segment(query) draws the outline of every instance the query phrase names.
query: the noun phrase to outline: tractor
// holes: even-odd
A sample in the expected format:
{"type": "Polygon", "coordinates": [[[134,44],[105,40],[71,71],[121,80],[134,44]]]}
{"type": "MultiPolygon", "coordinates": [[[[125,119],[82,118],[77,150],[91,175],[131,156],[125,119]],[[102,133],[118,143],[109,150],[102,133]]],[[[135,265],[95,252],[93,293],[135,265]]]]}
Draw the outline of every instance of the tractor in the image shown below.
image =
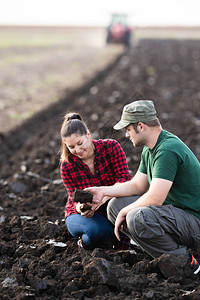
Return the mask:
{"type": "Polygon", "coordinates": [[[132,31],[130,27],[128,26],[127,21],[127,15],[123,14],[114,14],[113,13],[111,22],[110,24],[107,28],[107,32],[106,43],[122,43],[126,46],[130,46],[131,32],[132,31]]]}

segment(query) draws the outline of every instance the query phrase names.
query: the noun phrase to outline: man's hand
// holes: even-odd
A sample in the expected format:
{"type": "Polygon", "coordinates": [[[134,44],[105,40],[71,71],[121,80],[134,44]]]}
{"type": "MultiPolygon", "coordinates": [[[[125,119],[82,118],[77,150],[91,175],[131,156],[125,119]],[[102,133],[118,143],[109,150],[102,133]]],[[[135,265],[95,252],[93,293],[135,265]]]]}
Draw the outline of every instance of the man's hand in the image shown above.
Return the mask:
{"type": "Polygon", "coordinates": [[[126,212],[122,209],[119,213],[116,219],[115,223],[115,227],[114,232],[118,240],[120,241],[120,236],[119,232],[121,228],[122,231],[126,229],[127,225],[126,224],[126,212]]]}
{"type": "Polygon", "coordinates": [[[101,205],[105,203],[104,199],[104,195],[102,190],[101,187],[88,187],[90,188],[86,188],[83,190],[91,192],[93,195],[92,206],[91,210],[92,208],[93,211],[98,209],[101,205]]]}
{"type": "Polygon", "coordinates": [[[100,206],[104,204],[105,203],[107,203],[105,202],[111,199],[111,198],[107,196],[106,196],[104,197],[103,197],[102,201],[97,204],[92,204],[92,205],[91,209],[94,210],[98,210],[100,206]]]}

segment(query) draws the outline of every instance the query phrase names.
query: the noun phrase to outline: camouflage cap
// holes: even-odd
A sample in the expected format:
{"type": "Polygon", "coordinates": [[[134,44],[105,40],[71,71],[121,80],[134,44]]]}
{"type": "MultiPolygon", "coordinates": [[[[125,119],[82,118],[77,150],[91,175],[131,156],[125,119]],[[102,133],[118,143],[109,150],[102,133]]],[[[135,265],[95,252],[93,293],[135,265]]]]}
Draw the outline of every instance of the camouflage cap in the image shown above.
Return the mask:
{"type": "Polygon", "coordinates": [[[133,101],[133,102],[124,106],[122,114],[121,119],[113,128],[116,130],[119,130],[124,128],[130,124],[133,123],[143,122],[147,122],[152,121],[156,119],[156,112],[153,101],[151,100],[136,100],[138,101],[133,101]]]}

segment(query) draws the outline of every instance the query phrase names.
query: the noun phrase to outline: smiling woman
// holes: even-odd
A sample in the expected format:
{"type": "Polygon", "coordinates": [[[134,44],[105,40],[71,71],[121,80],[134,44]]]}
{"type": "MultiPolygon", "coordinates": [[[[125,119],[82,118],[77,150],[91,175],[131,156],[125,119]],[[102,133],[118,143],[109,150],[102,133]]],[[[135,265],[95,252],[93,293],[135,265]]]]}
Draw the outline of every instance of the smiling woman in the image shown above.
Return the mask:
{"type": "Polygon", "coordinates": [[[82,204],[80,199],[73,201],[73,194],[76,189],[82,189],[92,186],[109,185],[124,182],[130,179],[126,157],[121,147],[117,141],[109,139],[101,140],[93,140],[89,130],[78,113],[68,113],[65,117],[61,129],[62,148],[61,149],[61,176],[68,195],[65,214],[67,227],[72,236],[79,238],[79,242],[85,249],[92,249],[96,247],[109,247],[114,245],[114,236],[113,227],[107,218],[106,209],[109,197],[104,197],[102,201],[98,206],[96,204],[97,211],[91,209],[94,204],[88,203],[82,204]],[[88,205],[86,210],[84,208],[88,205]]]}

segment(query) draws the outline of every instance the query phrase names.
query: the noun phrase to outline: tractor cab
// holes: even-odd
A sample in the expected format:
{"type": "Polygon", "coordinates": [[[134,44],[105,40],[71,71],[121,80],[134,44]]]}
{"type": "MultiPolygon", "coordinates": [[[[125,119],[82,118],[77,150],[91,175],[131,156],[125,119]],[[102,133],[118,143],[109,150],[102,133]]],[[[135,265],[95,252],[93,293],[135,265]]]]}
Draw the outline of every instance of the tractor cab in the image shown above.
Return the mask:
{"type": "Polygon", "coordinates": [[[107,37],[106,42],[109,43],[122,43],[127,46],[131,45],[130,44],[131,30],[127,22],[127,15],[123,14],[113,14],[112,17],[111,22],[107,29],[107,37]]]}

